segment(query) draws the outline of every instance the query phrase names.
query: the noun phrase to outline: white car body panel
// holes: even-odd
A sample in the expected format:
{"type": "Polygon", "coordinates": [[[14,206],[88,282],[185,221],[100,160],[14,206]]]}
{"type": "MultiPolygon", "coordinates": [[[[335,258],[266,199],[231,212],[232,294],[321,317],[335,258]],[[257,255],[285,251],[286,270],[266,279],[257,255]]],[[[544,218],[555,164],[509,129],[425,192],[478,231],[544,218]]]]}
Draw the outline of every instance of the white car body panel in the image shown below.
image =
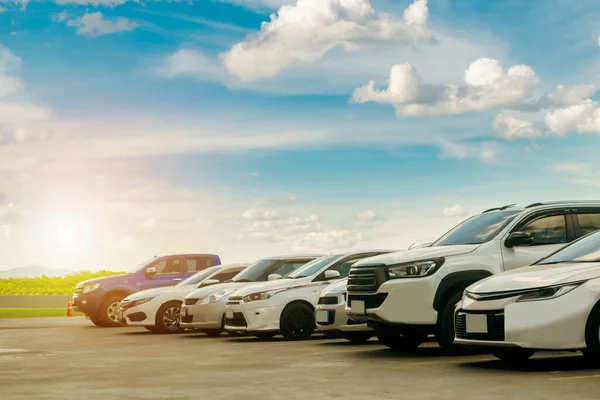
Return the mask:
{"type": "Polygon", "coordinates": [[[514,346],[531,349],[550,350],[577,350],[585,348],[585,327],[591,311],[600,299],[600,263],[592,264],[570,264],[538,265],[520,269],[494,276],[470,286],[467,291],[475,296],[515,290],[524,290],[578,282],[589,280],[565,294],[555,298],[542,300],[517,302],[521,294],[512,297],[495,300],[477,300],[465,295],[457,305],[457,312],[463,313],[504,310],[504,340],[500,341],[494,340],[476,339],[464,336],[469,333],[457,333],[456,344],[493,347],[514,346]]]}
{"type": "Polygon", "coordinates": [[[321,293],[320,299],[327,298],[336,298],[336,304],[322,304],[318,303],[315,309],[315,314],[317,329],[320,332],[369,332],[373,330],[368,327],[366,323],[353,324],[349,324],[349,319],[345,312],[346,300],[345,301],[346,294],[347,278],[327,286],[321,293]],[[324,319],[319,318],[324,317],[324,319]]]}

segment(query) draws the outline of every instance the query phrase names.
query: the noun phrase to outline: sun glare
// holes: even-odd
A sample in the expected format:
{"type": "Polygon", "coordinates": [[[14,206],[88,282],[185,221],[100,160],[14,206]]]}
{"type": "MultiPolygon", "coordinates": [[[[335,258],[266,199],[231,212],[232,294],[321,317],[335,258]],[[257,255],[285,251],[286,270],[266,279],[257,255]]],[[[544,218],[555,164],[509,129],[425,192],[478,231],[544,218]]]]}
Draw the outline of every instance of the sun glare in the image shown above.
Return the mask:
{"type": "Polygon", "coordinates": [[[80,240],[80,233],[77,226],[72,223],[60,223],[56,229],[55,234],[55,241],[58,246],[64,249],[73,249],[79,244],[80,240]]]}

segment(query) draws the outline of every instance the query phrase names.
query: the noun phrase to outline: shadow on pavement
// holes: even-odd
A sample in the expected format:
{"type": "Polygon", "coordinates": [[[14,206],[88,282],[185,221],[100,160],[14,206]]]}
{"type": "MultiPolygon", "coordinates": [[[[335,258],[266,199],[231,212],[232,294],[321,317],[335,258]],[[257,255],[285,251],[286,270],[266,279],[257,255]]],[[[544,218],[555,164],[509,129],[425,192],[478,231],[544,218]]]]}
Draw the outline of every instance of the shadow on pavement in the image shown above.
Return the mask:
{"type": "Polygon", "coordinates": [[[553,357],[533,358],[513,366],[498,359],[482,361],[475,361],[458,364],[462,368],[474,370],[500,370],[526,372],[556,372],[579,371],[586,371],[590,370],[600,371],[600,366],[591,364],[583,356],[579,355],[565,355],[553,357]]]}
{"type": "MultiPolygon", "coordinates": [[[[458,357],[465,357],[488,354],[488,352],[480,350],[466,350],[458,354],[454,354],[445,352],[438,346],[422,346],[410,351],[402,351],[391,349],[386,347],[372,351],[358,353],[357,357],[372,359],[396,359],[404,357],[414,359],[435,358],[458,357]]],[[[378,344],[376,341],[374,344],[378,344]]]]}

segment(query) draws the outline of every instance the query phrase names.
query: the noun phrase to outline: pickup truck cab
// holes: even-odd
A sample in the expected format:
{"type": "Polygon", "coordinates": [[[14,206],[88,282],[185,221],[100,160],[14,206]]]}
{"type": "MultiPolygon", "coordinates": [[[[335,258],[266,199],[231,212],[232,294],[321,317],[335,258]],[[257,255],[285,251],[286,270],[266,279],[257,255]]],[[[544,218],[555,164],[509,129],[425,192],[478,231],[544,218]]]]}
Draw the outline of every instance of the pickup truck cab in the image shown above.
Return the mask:
{"type": "Polygon", "coordinates": [[[464,289],[476,282],[498,273],[530,265],[588,233],[600,229],[600,201],[568,201],[564,202],[535,203],[525,207],[505,206],[487,210],[462,222],[429,246],[388,254],[358,262],[352,268],[349,274],[346,312],[352,320],[368,322],[381,342],[391,348],[405,351],[416,347],[423,343],[428,335],[434,333],[438,342],[445,350],[453,352],[459,350],[454,343],[454,315],[456,303],[461,299],[464,289]]]}
{"type": "Polygon", "coordinates": [[[205,269],[217,265],[221,265],[221,261],[218,255],[210,254],[178,254],[153,258],[143,263],[132,272],[113,276],[92,279],[78,283],[73,298],[73,308],[77,311],[85,313],[95,325],[105,327],[122,325],[118,314],[119,304],[126,297],[139,291],[159,287],[172,286],[205,269]]]}

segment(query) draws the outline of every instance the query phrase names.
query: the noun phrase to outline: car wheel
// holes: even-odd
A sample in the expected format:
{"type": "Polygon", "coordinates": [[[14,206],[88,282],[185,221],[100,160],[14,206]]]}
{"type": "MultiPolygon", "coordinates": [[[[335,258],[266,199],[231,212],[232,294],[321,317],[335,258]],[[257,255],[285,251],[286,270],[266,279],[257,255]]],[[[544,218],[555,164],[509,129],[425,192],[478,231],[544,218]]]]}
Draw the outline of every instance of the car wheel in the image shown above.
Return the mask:
{"type": "Polygon", "coordinates": [[[93,324],[99,327],[105,327],[102,320],[99,316],[91,316],[89,317],[93,324]]]}
{"type": "Polygon", "coordinates": [[[257,332],[253,334],[253,335],[262,341],[271,340],[275,335],[275,333],[271,332],[257,332]]]}
{"type": "Polygon", "coordinates": [[[506,348],[504,349],[496,349],[491,352],[494,356],[507,363],[514,364],[522,363],[530,358],[535,352],[534,350],[519,348],[506,348]]]}
{"type": "Polygon", "coordinates": [[[156,327],[165,333],[178,333],[184,330],[180,327],[180,320],[181,302],[176,302],[174,301],[163,304],[159,309],[156,316],[156,327]]]}
{"type": "Polygon", "coordinates": [[[116,296],[109,296],[103,300],[100,306],[100,313],[98,317],[100,320],[100,326],[107,327],[116,327],[123,326],[119,319],[118,310],[120,302],[124,299],[124,296],[114,295],[116,296]]]}
{"type": "Polygon", "coordinates": [[[307,305],[302,303],[295,303],[286,307],[282,314],[280,322],[280,330],[283,337],[287,340],[304,340],[310,337],[316,328],[313,309],[307,305]]]}
{"type": "Polygon", "coordinates": [[[373,333],[371,332],[343,332],[343,337],[348,340],[355,344],[363,344],[367,342],[373,335],[373,333]]]}
{"type": "Polygon", "coordinates": [[[204,330],[203,333],[210,337],[216,337],[220,336],[223,331],[219,329],[212,329],[208,330],[204,330]]]}
{"type": "Polygon", "coordinates": [[[443,350],[449,353],[457,353],[465,350],[463,347],[454,344],[455,334],[454,321],[456,304],[459,302],[462,297],[462,292],[457,292],[451,296],[443,307],[438,318],[435,335],[436,339],[443,350]]]}
{"type": "Polygon", "coordinates": [[[383,324],[377,324],[374,332],[381,343],[388,347],[398,351],[410,351],[416,348],[426,340],[428,334],[424,332],[402,332],[396,327],[383,324]]]}
{"type": "Polygon", "coordinates": [[[585,336],[586,348],[582,351],[585,357],[594,364],[600,364],[600,302],[593,309],[588,318],[585,330],[585,336]]]}

